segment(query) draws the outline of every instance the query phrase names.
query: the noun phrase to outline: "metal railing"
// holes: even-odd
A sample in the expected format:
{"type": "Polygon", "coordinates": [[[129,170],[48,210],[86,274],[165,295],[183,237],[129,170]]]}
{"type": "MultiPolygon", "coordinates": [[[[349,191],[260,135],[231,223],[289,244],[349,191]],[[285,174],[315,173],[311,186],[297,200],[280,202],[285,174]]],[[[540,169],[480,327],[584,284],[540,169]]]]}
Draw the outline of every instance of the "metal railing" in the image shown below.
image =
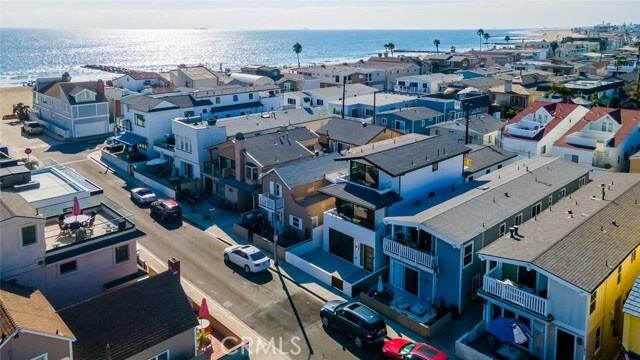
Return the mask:
{"type": "Polygon", "coordinates": [[[434,265],[434,261],[433,256],[425,252],[401,244],[390,237],[392,236],[386,236],[383,241],[383,252],[387,255],[398,257],[404,260],[408,263],[430,269],[433,269],[434,265]]]}
{"type": "Polygon", "coordinates": [[[50,226],[45,229],[45,233],[52,233],[45,236],[46,252],[56,251],[72,245],[104,237],[108,235],[114,235],[120,232],[131,229],[135,227],[134,215],[109,219],[104,219],[100,221],[95,221],[91,227],[87,226],[82,226],[73,231],[69,230],[62,234],[57,227],[50,226]]]}
{"type": "Polygon", "coordinates": [[[259,194],[259,206],[265,209],[270,211],[274,211],[280,209],[284,207],[284,202],[283,198],[279,197],[269,193],[259,194]]]}
{"type": "Polygon", "coordinates": [[[520,289],[519,288],[485,274],[483,280],[483,290],[487,293],[494,295],[502,299],[518,305],[544,316],[549,316],[549,300],[520,289]]]}

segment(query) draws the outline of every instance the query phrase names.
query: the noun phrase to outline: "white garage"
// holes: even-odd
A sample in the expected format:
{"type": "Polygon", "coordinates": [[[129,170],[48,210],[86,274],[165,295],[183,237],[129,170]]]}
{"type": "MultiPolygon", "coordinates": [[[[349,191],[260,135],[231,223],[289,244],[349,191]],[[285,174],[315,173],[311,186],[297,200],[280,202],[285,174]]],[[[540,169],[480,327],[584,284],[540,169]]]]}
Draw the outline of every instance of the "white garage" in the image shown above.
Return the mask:
{"type": "Polygon", "coordinates": [[[78,138],[83,137],[106,134],[108,132],[107,121],[99,121],[101,122],[96,122],[81,124],[75,124],[75,132],[74,137],[78,138]]]}

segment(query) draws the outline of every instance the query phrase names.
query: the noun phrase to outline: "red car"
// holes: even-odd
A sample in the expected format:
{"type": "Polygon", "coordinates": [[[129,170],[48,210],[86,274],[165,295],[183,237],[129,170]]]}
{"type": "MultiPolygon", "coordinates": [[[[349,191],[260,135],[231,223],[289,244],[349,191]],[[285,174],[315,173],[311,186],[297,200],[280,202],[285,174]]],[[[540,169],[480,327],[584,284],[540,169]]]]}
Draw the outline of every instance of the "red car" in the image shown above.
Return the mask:
{"type": "Polygon", "coordinates": [[[398,338],[387,341],[382,349],[384,358],[386,359],[409,360],[446,360],[447,356],[445,353],[431,346],[424,343],[415,343],[409,340],[398,338]]]}

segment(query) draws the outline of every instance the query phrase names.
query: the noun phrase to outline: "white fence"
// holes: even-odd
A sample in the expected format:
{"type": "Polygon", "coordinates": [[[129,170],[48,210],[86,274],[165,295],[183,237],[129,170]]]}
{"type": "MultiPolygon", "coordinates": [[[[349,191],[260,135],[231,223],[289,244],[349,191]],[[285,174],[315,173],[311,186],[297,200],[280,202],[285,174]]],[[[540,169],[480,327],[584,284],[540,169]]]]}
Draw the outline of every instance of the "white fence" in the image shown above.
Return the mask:
{"type": "Polygon", "coordinates": [[[487,275],[484,275],[483,284],[483,290],[488,293],[495,295],[503,299],[545,316],[549,315],[549,311],[548,300],[520,289],[515,286],[511,285],[487,275]]]}

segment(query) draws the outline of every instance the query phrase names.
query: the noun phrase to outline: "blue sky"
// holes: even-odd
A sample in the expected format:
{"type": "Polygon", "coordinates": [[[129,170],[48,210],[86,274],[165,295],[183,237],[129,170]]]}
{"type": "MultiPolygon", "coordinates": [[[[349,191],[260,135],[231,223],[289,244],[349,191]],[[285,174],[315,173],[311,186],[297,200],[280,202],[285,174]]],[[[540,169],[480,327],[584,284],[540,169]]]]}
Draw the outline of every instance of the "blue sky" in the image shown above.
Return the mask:
{"type": "Polygon", "coordinates": [[[568,27],[591,25],[604,21],[613,23],[640,22],[640,0],[627,1],[605,0],[389,0],[288,0],[284,1],[224,0],[195,1],[189,0],[30,0],[0,0],[0,27],[77,28],[182,28],[206,27],[210,29],[237,30],[306,29],[467,29],[568,27]]]}

